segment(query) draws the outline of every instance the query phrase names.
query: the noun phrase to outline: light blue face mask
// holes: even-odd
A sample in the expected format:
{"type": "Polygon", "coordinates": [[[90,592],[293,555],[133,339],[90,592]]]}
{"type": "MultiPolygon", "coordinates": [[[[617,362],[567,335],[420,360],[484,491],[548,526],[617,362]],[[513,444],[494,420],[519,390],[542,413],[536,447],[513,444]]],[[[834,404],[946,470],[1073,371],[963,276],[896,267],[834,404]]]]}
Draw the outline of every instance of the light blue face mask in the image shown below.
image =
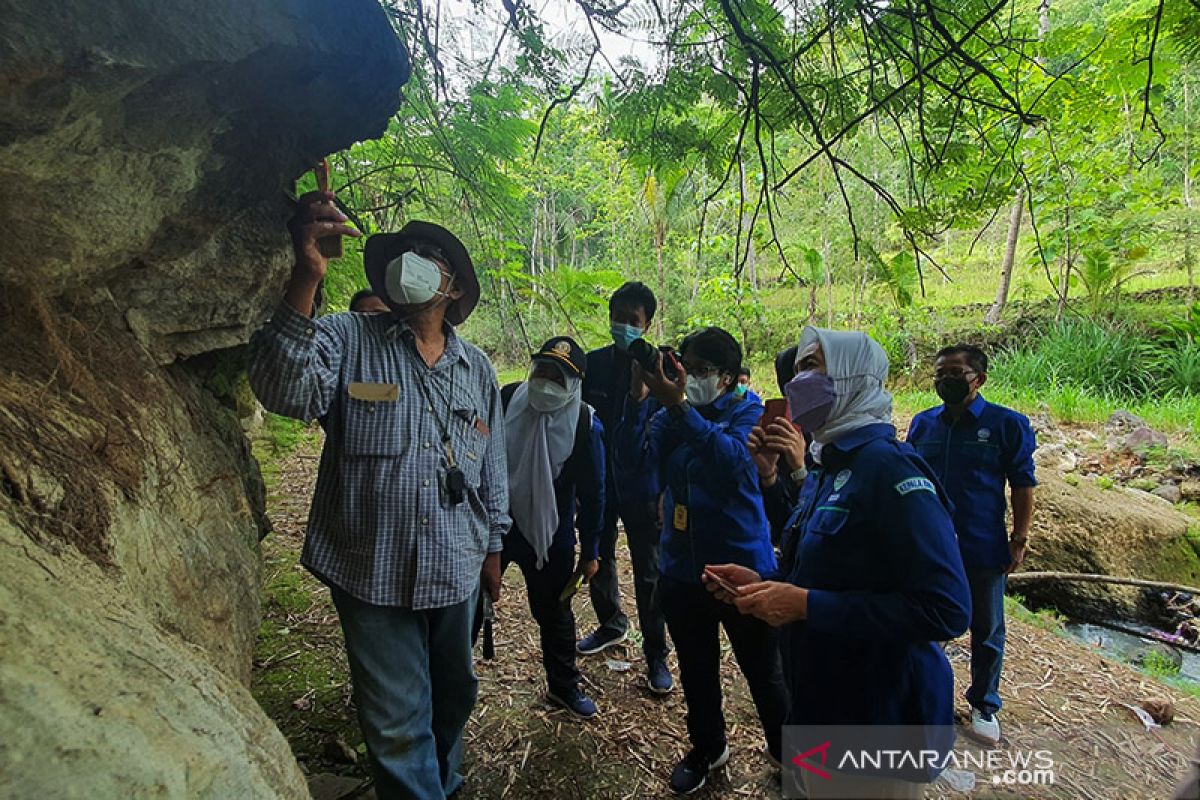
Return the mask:
{"type": "Polygon", "coordinates": [[[616,346],[621,350],[627,350],[632,343],[642,337],[643,333],[642,329],[632,325],[613,322],[610,327],[612,338],[616,346]]]}

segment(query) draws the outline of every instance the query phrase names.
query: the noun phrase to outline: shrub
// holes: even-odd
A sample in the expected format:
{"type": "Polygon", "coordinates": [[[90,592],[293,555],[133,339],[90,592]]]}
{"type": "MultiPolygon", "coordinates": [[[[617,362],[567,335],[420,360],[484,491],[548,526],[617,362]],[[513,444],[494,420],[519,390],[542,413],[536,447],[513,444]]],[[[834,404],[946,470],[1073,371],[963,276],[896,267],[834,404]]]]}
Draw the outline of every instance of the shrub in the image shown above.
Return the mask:
{"type": "MultiPolygon", "coordinates": [[[[999,353],[991,371],[994,379],[1009,386],[1021,386],[1048,391],[1060,391],[1067,386],[1075,391],[1122,399],[1141,399],[1162,388],[1164,381],[1163,348],[1147,340],[1124,324],[1108,326],[1089,320],[1070,320],[1052,324],[1032,344],[999,353]]],[[[1076,398],[1063,398],[1068,406],[1076,398]]]]}

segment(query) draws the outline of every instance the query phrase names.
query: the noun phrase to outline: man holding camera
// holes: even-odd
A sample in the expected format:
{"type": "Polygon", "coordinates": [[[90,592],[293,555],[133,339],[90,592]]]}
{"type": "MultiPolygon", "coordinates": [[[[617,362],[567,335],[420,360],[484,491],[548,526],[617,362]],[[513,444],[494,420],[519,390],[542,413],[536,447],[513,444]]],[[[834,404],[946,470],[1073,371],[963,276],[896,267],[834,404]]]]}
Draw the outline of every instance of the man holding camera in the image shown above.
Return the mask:
{"type": "Polygon", "coordinates": [[[590,596],[600,626],[576,645],[581,654],[594,654],[627,639],[629,622],[622,609],[615,565],[618,517],[623,523],[630,552],[638,614],[646,663],[648,688],[657,695],[671,692],[674,682],[666,662],[667,648],[665,623],[657,591],[659,572],[659,488],[657,476],[651,471],[624,470],[616,465],[610,445],[619,430],[630,425],[642,428],[659,407],[640,383],[632,385],[631,346],[639,345],[657,310],[657,301],[651,289],[641,282],[626,282],[610,298],[610,322],[613,344],[588,353],[582,399],[595,409],[605,429],[607,462],[605,524],[600,540],[598,571],[590,583],[590,596]]]}
{"type": "Polygon", "coordinates": [[[502,411],[495,373],[486,355],[454,333],[479,301],[480,289],[467,248],[444,227],[412,221],[398,233],[374,235],[365,243],[364,262],[369,283],[391,310],[388,314],[341,313],[310,320],[314,294],[328,267],[317,241],[330,236],[360,236],[335,207],[330,192],[314,192],[303,196],[290,227],[296,259],[282,304],[251,340],[249,375],[255,393],[268,410],[307,421],[320,418],[327,433],[301,562],[330,588],[344,632],[358,714],[380,798],[445,798],[461,786],[462,733],[476,699],[477,683],[472,667],[470,623],[479,587],[498,600],[503,537],[510,525],[502,411]]]}

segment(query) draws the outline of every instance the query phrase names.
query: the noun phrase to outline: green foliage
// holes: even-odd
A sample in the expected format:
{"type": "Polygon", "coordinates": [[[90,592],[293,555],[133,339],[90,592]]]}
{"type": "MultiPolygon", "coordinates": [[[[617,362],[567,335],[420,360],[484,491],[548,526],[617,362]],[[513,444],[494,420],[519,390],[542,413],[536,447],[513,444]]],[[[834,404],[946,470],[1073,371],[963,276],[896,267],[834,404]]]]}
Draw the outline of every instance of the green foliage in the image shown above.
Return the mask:
{"type": "Polygon", "coordinates": [[[1117,301],[1122,287],[1133,275],[1138,260],[1146,255],[1146,248],[1136,248],[1118,256],[1105,249],[1091,249],[1084,251],[1082,261],[1075,274],[1086,289],[1088,306],[1092,314],[1097,316],[1117,301]]]}
{"type": "Polygon", "coordinates": [[[1166,655],[1156,650],[1149,650],[1141,658],[1141,668],[1149,675],[1159,678],[1170,678],[1179,676],[1180,667],[1166,655]]]}
{"type": "Polygon", "coordinates": [[[893,303],[897,309],[907,308],[913,304],[914,296],[918,289],[919,277],[915,259],[909,251],[901,251],[884,260],[871,245],[865,247],[868,259],[873,269],[871,277],[885,287],[893,303]]]}
{"type": "Polygon", "coordinates": [[[1004,602],[1006,615],[1041,629],[1056,633],[1064,633],[1065,618],[1055,610],[1051,608],[1034,611],[1028,608],[1026,599],[1018,594],[1005,595],[1004,602]]]}
{"type": "Polygon", "coordinates": [[[1161,335],[1167,340],[1179,343],[1189,343],[1200,342],[1200,302],[1195,302],[1182,313],[1162,323],[1158,329],[1161,335]]]}
{"type": "Polygon", "coordinates": [[[1162,383],[1162,376],[1156,372],[1156,359],[1160,354],[1154,345],[1136,332],[1118,325],[1111,325],[1084,319],[1073,319],[1049,326],[1032,344],[999,353],[991,369],[991,377],[1005,384],[1048,390],[1070,388],[1097,395],[1133,399],[1143,398],[1162,383]]]}
{"type": "Polygon", "coordinates": [[[1183,343],[1176,347],[1160,349],[1154,366],[1161,376],[1161,384],[1164,391],[1179,394],[1200,393],[1200,340],[1183,343]]]}
{"type": "MultiPolygon", "coordinates": [[[[1189,15],[1173,12],[1155,54],[1150,125],[1141,120],[1146,33],[1155,5],[1054,0],[1049,33],[1039,41],[1037,4],[1020,2],[967,35],[993,8],[982,0],[968,0],[949,11],[938,5],[882,7],[868,0],[800,9],[767,0],[732,4],[711,0],[682,0],[665,19],[638,1],[605,11],[603,27],[665,45],[618,60],[593,54],[590,37],[566,36],[531,6],[517,3],[508,15],[480,6],[470,20],[428,16],[413,0],[389,3],[398,32],[414,53],[415,72],[402,107],[382,136],[333,157],[335,191],[364,232],[394,229],[413,217],[445,223],[467,243],[482,277],[484,300],[463,331],[504,365],[523,363],[529,348],[550,335],[570,333],[591,347],[606,343],[605,299],[621,279],[643,280],[660,295],[659,336],[674,342],[699,323],[721,324],[740,338],[752,363],[766,363],[809,322],[868,330],[884,344],[897,379],[912,376],[923,345],[944,331],[943,309],[991,299],[1006,232],[1002,222],[1018,184],[1027,181],[1034,225],[1024,223],[1019,247],[1031,267],[1013,275],[1013,292],[1030,304],[1068,291],[1067,315],[1109,316],[1129,291],[1183,284],[1196,215],[1182,200],[1183,176],[1196,176],[1195,106],[1200,102],[1200,72],[1185,59],[1189,15]],[[1037,119],[1019,119],[1012,101],[1019,85],[1022,110],[1037,119]],[[832,142],[836,160],[821,156],[821,141],[832,142]],[[966,36],[956,50],[945,36],[966,36]]],[[[1070,368],[1028,343],[1022,368],[1011,358],[1005,386],[1038,393],[1072,420],[1095,414],[1098,399],[1177,392],[1173,414],[1188,415],[1197,371],[1195,349],[1155,352],[1153,367],[1070,368]]],[[[363,285],[360,239],[331,270],[326,286],[331,311],[363,285]]]]}
{"type": "Polygon", "coordinates": [[[302,421],[266,412],[263,421],[255,436],[256,442],[261,444],[269,455],[275,459],[280,459],[294,450],[313,435],[311,430],[302,421]]]}

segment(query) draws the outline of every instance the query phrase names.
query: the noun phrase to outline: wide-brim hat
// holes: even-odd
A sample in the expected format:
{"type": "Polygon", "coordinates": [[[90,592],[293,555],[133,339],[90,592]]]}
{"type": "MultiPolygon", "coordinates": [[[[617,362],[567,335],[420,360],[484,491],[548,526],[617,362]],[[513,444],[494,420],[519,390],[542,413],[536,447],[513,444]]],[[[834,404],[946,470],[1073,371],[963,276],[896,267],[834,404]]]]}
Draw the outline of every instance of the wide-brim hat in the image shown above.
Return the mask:
{"type": "Polygon", "coordinates": [[[447,308],[445,318],[451,325],[458,325],[467,319],[478,303],[481,291],[472,260],[465,246],[448,230],[434,223],[413,220],[406,224],[399,232],[372,235],[367,239],[364,249],[364,269],[372,289],[394,310],[400,307],[386,293],[386,270],[389,263],[419,242],[434,246],[446,256],[447,264],[455,279],[455,283],[463,292],[461,297],[451,302],[447,308]]]}
{"type": "Polygon", "coordinates": [[[577,377],[583,377],[586,369],[586,355],[582,348],[571,338],[563,336],[553,338],[544,343],[538,351],[532,355],[532,361],[542,360],[551,361],[561,366],[567,374],[577,377]]]}

